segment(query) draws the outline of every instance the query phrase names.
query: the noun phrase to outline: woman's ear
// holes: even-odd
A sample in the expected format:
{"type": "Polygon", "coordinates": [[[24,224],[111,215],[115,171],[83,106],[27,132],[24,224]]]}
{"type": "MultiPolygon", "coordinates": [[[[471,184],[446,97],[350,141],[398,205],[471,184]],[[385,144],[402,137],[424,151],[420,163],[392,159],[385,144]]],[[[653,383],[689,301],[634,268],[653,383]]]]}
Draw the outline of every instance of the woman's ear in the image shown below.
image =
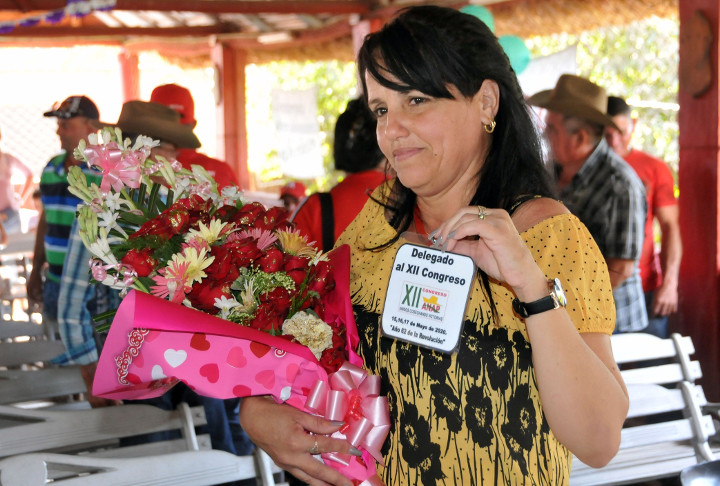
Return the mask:
{"type": "Polygon", "coordinates": [[[489,124],[494,120],[497,114],[500,100],[499,88],[496,82],[487,78],[482,84],[476,96],[476,97],[479,102],[479,106],[487,120],[483,120],[484,123],[489,124]]]}

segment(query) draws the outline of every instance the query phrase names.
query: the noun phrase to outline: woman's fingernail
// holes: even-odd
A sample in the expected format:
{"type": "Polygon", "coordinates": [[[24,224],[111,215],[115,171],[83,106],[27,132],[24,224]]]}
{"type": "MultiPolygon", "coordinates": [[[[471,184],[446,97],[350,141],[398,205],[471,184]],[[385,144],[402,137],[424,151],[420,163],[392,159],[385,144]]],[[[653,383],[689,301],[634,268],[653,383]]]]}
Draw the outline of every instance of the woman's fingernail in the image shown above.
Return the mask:
{"type": "Polygon", "coordinates": [[[331,421],[331,424],[334,426],[342,426],[346,423],[342,421],[331,421]]]}
{"type": "Polygon", "coordinates": [[[362,456],[362,452],[358,449],[355,447],[351,447],[349,450],[349,454],[353,455],[354,456],[360,457],[362,456]]]}
{"type": "Polygon", "coordinates": [[[451,231],[448,235],[447,239],[452,239],[454,238],[456,234],[456,230],[452,230],[454,231],[451,231]]]}
{"type": "Polygon", "coordinates": [[[437,234],[439,232],[439,228],[431,232],[428,236],[429,239],[433,239],[437,234]]]}

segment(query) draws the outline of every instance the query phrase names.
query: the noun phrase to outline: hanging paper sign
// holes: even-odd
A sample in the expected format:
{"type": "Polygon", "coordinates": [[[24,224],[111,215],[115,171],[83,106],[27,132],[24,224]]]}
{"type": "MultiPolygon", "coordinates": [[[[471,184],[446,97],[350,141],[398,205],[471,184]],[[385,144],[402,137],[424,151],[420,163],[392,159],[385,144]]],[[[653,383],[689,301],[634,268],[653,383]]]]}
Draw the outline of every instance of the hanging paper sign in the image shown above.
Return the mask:
{"type": "Polygon", "coordinates": [[[447,353],[453,351],[459,343],[468,297],[472,287],[476,268],[473,260],[469,257],[412,244],[404,244],[398,250],[390,277],[386,299],[382,317],[382,331],[387,336],[447,353]]]}

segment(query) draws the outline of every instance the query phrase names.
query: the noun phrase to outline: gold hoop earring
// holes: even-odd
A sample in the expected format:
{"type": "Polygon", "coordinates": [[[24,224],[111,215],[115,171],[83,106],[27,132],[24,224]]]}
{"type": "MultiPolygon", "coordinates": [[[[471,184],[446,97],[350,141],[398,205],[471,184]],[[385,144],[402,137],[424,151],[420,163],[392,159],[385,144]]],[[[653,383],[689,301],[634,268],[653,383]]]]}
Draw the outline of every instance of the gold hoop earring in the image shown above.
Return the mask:
{"type": "Polygon", "coordinates": [[[484,125],[484,129],[488,134],[492,134],[494,132],[496,125],[496,121],[492,119],[491,123],[487,124],[484,125]]]}

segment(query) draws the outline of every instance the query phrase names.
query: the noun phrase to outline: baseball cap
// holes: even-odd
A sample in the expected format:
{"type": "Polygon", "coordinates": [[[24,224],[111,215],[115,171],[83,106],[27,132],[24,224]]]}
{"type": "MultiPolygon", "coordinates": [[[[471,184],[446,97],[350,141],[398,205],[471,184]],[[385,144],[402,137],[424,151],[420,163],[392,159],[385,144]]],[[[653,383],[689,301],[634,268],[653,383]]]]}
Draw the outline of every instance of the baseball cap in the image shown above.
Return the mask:
{"type": "Polygon", "coordinates": [[[306,186],[302,182],[296,181],[291,181],[283,186],[280,191],[280,199],[284,196],[291,196],[296,198],[299,200],[305,197],[306,191],[306,186]]]}
{"type": "Polygon", "coordinates": [[[70,96],[61,103],[55,103],[50,111],[45,112],[43,115],[46,117],[55,117],[63,119],[69,119],[74,117],[81,116],[94,120],[99,120],[99,112],[94,102],[85,96],[70,96]]]}
{"type": "Polygon", "coordinates": [[[195,125],[196,121],[194,117],[194,102],[191,94],[188,89],[176,84],[166,84],[156,87],[151,94],[150,101],[168,106],[176,111],[180,114],[180,122],[184,124],[195,125]]]}

